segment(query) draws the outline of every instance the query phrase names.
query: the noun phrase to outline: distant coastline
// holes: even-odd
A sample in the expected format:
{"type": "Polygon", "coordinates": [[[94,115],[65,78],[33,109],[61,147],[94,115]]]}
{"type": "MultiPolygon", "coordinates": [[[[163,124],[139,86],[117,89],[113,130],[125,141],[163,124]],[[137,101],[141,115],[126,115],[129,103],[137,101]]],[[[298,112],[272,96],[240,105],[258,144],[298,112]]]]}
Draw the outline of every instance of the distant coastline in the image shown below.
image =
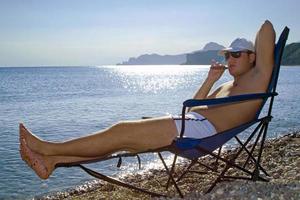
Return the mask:
{"type": "MultiPolygon", "coordinates": [[[[209,42],[211,43],[206,44],[204,48],[200,50],[194,51],[189,53],[185,53],[173,55],[161,55],[153,53],[154,54],[144,54],[137,57],[132,57],[127,60],[115,65],[209,65],[212,59],[221,62],[223,61],[223,56],[218,55],[218,51],[225,47],[213,42],[209,42]]],[[[282,58],[282,66],[296,66],[294,67],[300,66],[300,42],[296,42],[298,43],[293,43],[286,45],[282,58]]],[[[19,68],[26,67],[86,67],[95,67],[90,65],[84,66],[59,66],[43,65],[41,66],[0,66],[0,68],[19,67],[19,68]]]]}
{"type": "MultiPolygon", "coordinates": [[[[212,59],[221,62],[223,61],[223,57],[217,54],[221,48],[225,47],[215,42],[211,42],[206,44],[203,49],[188,53],[179,54],[175,55],[161,55],[153,53],[154,54],[144,54],[137,57],[132,57],[127,60],[129,61],[124,61],[121,63],[116,64],[118,65],[177,65],[209,65],[212,59]]],[[[282,60],[282,65],[287,66],[295,66],[300,65],[300,42],[298,43],[293,43],[286,45],[283,55],[282,60]]]]}
{"type": "Polygon", "coordinates": [[[222,57],[217,55],[218,51],[224,48],[224,46],[214,42],[210,42],[205,45],[203,49],[192,52],[174,55],[161,55],[153,53],[154,54],[144,54],[137,57],[132,57],[127,60],[129,61],[124,61],[121,63],[116,64],[118,65],[189,65],[200,64],[204,65],[209,64],[212,58],[219,60],[217,61],[221,61],[222,57]]]}

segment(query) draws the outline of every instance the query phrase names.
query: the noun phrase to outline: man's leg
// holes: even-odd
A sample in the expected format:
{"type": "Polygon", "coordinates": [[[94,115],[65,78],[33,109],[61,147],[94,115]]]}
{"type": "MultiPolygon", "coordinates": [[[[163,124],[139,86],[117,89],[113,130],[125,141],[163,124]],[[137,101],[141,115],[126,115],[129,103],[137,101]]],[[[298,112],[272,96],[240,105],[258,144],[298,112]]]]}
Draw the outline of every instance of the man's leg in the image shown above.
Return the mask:
{"type": "Polygon", "coordinates": [[[22,158],[28,165],[28,166],[32,168],[38,176],[42,179],[47,179],[52,173],[55,170],[56,164],[63,163],[68,163],[81,162],[94,159],[101,158],[99,157],[83,157],[63,156],[48,156],[37,153],[31,150],[27,145],[25,140],[21,138],[20,143],[20,154],[22,158]]]}
{"type": "Polygon", "coordinates": [[[21,124],[20,127],[20,137],[24,139],[28,147],[33,151],[42,155],[55,156],[64,156],[87,157],[99,157],[119,151],[126,150],[135,152],[136,151],[141,151],[158,148],[164,146],[169,145],[177,135],[177,130],[173,120],[169,117],[161,117],[163,118],[158,118],[143,120],[122,122],[118,123],[107,129],[94,134],[83,137],[60,143],[54,143],[40,140],[40,139],[33,135],[21,124]]]}

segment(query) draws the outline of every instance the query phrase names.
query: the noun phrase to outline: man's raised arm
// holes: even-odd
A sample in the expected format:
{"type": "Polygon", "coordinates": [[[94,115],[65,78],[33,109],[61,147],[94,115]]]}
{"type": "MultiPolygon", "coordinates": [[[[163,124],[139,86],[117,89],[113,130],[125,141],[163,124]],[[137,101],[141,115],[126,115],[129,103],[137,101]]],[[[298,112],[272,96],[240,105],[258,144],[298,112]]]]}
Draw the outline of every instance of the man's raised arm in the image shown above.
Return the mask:
{"type": "Polygon", "coordinates": [[[256,70],[266,76],[271,74],[272,72],[273,67],[274,63],[274,53],[275,33],[272,23],[269,21],[267,19],[261,27],[256,36],[255,46],[256,54],[256,70]]]}

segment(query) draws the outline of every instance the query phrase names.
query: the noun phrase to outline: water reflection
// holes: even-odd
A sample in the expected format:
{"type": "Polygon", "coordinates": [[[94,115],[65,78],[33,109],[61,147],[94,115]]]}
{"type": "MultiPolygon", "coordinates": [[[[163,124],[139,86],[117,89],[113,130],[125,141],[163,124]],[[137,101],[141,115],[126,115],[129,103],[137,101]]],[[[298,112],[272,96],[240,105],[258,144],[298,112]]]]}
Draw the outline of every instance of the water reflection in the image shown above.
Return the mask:
{"type": "Polygon", "coordinates": [[[209,66],[204,65],[202,66],[180,66],[176,65],[156,66],[138,66],[116,66],[112,67],[112,72],[113,76],[117,76],[117,78],[123,88],[131,92],[138,92],[147,93],[151,92],[156,94],[162,92],[166,90],[171,90],[183,88],[195,81],[203,80],[206,75],[209,66]],[[196,73],[199,76],[195,76],[196,73]]]}

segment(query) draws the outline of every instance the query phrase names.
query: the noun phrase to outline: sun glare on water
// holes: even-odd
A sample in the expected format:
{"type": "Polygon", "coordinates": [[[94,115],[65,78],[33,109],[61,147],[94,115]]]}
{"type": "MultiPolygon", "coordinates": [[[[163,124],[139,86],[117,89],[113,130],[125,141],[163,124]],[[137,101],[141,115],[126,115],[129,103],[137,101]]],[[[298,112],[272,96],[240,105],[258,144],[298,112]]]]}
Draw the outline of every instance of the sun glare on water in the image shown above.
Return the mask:
{"type": "Polygon", "coordinates": [[[170,89],[174,89],[183,84],[187,84],[188,79],[192,77],[195,73],[199,73],[200,79],[207,70],[209,66],[195,66],[173,65],[131,65],[129,66],[112,66],[112,73],[117,76],[122,85],[123,88],[131,91],[150,92],[157,93],[163,90],[170,89]]]}

